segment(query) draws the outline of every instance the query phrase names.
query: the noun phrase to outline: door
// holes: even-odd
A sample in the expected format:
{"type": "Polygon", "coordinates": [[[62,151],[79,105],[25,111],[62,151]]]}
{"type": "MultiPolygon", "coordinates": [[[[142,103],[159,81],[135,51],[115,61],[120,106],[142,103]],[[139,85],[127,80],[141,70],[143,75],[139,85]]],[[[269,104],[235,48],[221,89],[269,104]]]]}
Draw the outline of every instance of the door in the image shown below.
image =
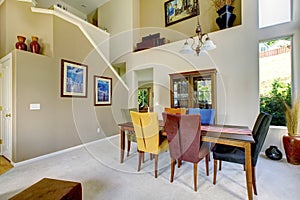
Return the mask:
{"type": "Polygon", "coordinates": [[[12,160],[12,55],[11,53],[6,56],[0,60],[0,109],[1,115],[0,128],[1,132],[0,134],[2,142],[1,147],[1,154],[7,158],[7,159],[12,160]]]}
{"type": "Polygon", "coordinates": [[[199,76],[201,75],[193,77],[193,87],[194,103],[193,107],[211,109],[212,107],[212,81],[210,76],[199,76]]]}

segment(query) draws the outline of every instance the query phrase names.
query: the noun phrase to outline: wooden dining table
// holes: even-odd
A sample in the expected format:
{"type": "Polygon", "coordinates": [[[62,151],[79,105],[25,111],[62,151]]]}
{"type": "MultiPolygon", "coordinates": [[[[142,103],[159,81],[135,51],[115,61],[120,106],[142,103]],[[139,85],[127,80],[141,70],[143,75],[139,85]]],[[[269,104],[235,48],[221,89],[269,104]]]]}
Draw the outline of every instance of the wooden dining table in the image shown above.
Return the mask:
{"type": "MultiPolygon", "coordinates": [[[[255,143],[252,134],[251,130],[246,126],[242,126],[220,125],[201,125],[201,140],[204,141],[213,143],[218,144],[223,144],[233,146],[240,147],[245,149],[245,161],[246,181],[247,191],[249,200],[253,200],[252,183],[252,164],[251,147],[251,143],[255,143]]],[[[125,142],[125,131],[133,132],[134,128],[132,122],[122,123],[117,125],[120,127],[120,162],[122,163],[124,162],[125,142]]],[[[164,122],[161,120],[159,120],[159,125],[162,130],[164,127],[164,122]]]]}

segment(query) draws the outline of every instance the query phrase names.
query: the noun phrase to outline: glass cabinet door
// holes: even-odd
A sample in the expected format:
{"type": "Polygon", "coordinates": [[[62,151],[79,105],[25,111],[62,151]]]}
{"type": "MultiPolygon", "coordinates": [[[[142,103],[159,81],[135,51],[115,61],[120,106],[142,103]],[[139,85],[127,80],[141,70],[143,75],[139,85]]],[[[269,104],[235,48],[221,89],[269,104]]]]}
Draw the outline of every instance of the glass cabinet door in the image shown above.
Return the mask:
{"type": "Polygon", "coordinates": [[[193,77],[193,93],[194,107],[203,108],[212,108],[212,81],[210,77],[193,77]]]}
{"type": "Polygon", "coordinates": [[[174,79],[173,82],[173,97],[172,104],[173,102],[173,107],[188,107],[188,89],[189,83],[188,85],[188,80],[184,78],[180,78],[178,79],[174,79]]]}

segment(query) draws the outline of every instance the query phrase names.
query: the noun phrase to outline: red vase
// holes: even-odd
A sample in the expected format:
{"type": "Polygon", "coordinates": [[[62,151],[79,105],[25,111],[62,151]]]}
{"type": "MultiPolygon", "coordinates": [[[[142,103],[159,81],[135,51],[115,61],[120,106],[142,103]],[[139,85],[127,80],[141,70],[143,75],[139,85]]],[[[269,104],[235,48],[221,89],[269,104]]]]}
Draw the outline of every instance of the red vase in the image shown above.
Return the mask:
{"type": "Polygon", "coordinates": [[[22,36],[17,36],[18,41],[15,45],[16,48],[18,49],[27,51],[27,45],[25,43],[26,37],[22,36]]]}
{"type": "Polygon", "coordinates": [[[40,52],[40,44],[38,42],[38,37],[34,36],[32,36],[32,40],[30,44],[30,46],[31,52],[39,54],[40,52]]]}
{"type": "Polygon", "coordinates": [[[287,162],[291,164],[298,165],[300,165],[300,136],[292,136],[284,135],[283,137],[283,141],[284,149],[286,154],[287,162]]]}

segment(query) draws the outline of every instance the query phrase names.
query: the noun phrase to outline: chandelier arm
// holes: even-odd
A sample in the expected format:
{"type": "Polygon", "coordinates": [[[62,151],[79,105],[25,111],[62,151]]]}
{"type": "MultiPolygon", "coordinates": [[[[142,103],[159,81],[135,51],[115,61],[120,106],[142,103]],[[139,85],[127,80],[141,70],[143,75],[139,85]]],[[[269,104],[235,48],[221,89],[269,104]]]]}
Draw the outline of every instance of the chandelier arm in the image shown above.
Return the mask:
{"type": "Polygon", "coordinates": [[[195,43],[195,39],[192,37],[189,38],[193,40],[192,46],[191,44],[191,47],[195,52],[196,48],[194,48],[195,43]]]}

